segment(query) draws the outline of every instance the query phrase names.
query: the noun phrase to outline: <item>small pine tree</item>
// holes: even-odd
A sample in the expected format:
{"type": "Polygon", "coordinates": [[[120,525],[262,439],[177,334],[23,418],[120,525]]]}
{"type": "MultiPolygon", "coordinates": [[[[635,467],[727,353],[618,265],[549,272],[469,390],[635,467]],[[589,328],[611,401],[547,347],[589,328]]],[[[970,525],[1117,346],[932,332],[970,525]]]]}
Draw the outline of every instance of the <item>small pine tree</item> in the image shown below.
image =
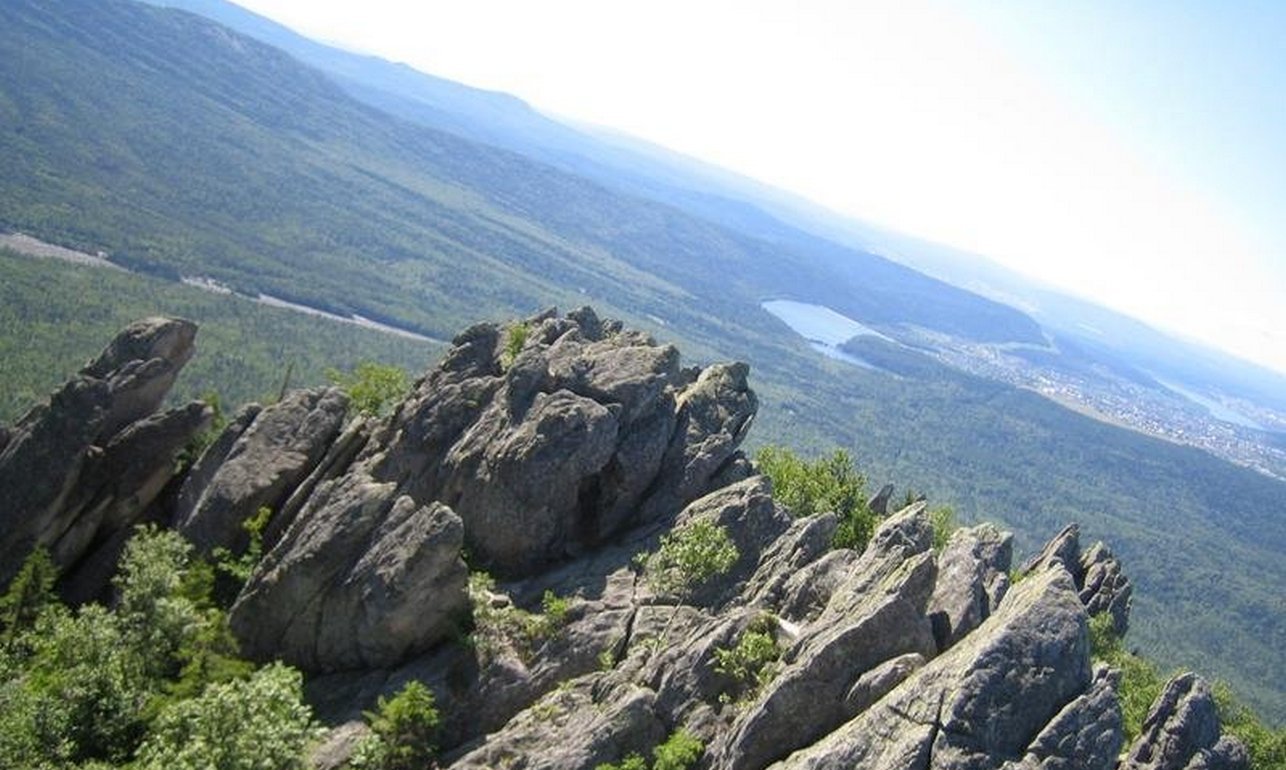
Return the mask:
{"type": "Polygon", "coordinates": [[[0,643],[10,644],[22,633],[34,627],[36,620],[44,609],[58,601],[54,592],[57,570],[47,549],[38,546],[28,557],[0,600],[0,643]]]}

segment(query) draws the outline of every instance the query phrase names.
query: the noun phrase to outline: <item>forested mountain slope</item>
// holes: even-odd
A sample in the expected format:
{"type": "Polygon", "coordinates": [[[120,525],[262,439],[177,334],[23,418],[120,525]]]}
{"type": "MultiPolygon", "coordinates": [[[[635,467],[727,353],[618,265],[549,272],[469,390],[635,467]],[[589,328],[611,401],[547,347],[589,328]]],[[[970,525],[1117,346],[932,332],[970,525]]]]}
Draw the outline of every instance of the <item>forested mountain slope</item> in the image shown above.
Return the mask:
{"type": "MultiPolygon", "coordinates": [[[[747,359],[764,405],[751,439],[808,447],[850,446],[873,478],[907,480],[971,518],[999,519],[1016,529],[1021,550],[1067,520],[1081,520],[1089,537],[1108,537],[1130,562],[1139,590],[1135,641],[1174,662],[1203,660],[1261,705],[1286,715],[1282,635],[1286,633],[1283,511],[1286,486],[1216,459],[1083,418],[1030,393],[947,370],[902,347],[867,351],[884,372],[822,359],[758,304],[771,296],[796,296],[881,324],[910,323],[962,334],[1025,340],[1036,328],[1023,315],[887,262],[839,273],[815,255],[732,231],[666,205],[631,197],[515,154],[410,124],[356,101],[328,79],[281,53],[189,14],[112,0],[62,5],[17,1],[0,5],[0,227],[107,254],[120,264],[161,276],[208,276],[253,296],[260,292],[445,337],[480,317],[519,315],[547,305],[576,306],[587,302],[683,346],[696,360],[747,359]]],[[[30,327],[75,311],[75,300],[31,282],[32,317],[6,318],[5,337],[21,341],[30,327]]]]}

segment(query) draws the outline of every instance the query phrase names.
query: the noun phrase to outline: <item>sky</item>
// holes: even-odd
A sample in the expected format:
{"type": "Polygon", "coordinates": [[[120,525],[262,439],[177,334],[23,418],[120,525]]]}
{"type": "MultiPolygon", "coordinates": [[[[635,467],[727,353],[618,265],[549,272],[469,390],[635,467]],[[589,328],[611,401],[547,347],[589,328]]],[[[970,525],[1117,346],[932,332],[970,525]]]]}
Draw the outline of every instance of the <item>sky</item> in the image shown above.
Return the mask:
{"type": "Polygon", "coordinates": [[[615,129],[803,195],[837,212],[979,253],[1038,280],[1286,373],[1286,2],[1158,0],[1017,3],[823,0],[541,0],[401,1],[397,0],[235,0],[312,37],[401,62],[438,76],[513,94],[552,115],[615,129]]]}

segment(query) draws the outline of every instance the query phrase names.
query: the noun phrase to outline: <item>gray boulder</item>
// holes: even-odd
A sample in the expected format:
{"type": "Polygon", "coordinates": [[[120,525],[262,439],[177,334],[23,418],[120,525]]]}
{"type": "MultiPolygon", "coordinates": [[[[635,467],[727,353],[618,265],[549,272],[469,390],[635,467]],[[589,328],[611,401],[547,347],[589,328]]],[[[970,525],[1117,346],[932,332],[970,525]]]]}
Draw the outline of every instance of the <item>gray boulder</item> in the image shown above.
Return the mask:
{"type": "Polygon", "coordinates": [[[61,568],[72,568],[91,544],[110,538],[112,527],[128,527],[149,504],[173,472],[175,451],[206,425],[211,416],[203,405],[191,405],[131,431],[131,426],[152,415],[161,404],[182,367],[191,358],[196,325],[181,319],[151,318],[133,323],[46,402],[31,409],[11,430],[0,456],[0,585],[8,581],[34,546],[49,546],[61,568]]]}
{"type": "Polygon", "coordinates": [[[926,664],[873,706],[811,746],[794,753],[774,767],[789,768],[994,768],[1025,753],[1028,746],[1069,703],[1086,691],[1091,683],[1086,616],[1070,579],[1063,570],[1045,570],[1015,586],[996,613],[947,652],[926,664]]]}
{"type": "Polygon", "coordinates": [[[1229,736],[1221,736],[1218,714],[1212,692],[1204,680],[1192,673],[1183,673],[1168,682],[1144,721],[1141,733],[1129,750],[1127,757],[1120,765],[1121,770],[1195,770],[1199,768],[1227,770],[1243,770],[1249,766],[1248,756],[1244,746],[1229,736]]]}
{"type": "Polygon", "coordinates": [[[1007,763],[1005,768],[1015,770],[1111,770],[1116,767],[1123,741],[1121,712],[1117,698],[1120,673],[1100,664],[1094,669],[1093,681],[1088,691],[1072,701],[1050,721],[1031,743],[1023,760],[1017,763],[1007,763]]]}
{"type": "Polygon", "coordinates": [[[1132,583],[1124,573],[1120,563],[1105,544],[1097,542],[1080,557],[1080,573],[1082,577],[1078,593],[1091,616],[1108,613],[1112,619],[1114,629],[1118,637],[1122,637],[1127,633],[1132,594],[1132,583]]]}
{"type": "Polygon", "coordinates": [[[978,626],[995,611],[1008,588],[1008,572],[1012,559],[1012,534],[1000,531],[989,523],[975,527],[957,530],[950,539],[939,558],[939,574],[929,608],[939,649],[944,651],[978,626]]]}
{"type": "Polygon", "coordinates": [[[449,755],[443,766],[453,770],[507,768],[514,770],[591,770],[601,764],[620,761],[634,753],[645,756],[664,739],[668,731],[658,716],[655,704],[656,694],[645,688],[622,682],[607,674],[589,676],[554,691],[515,718],[502,729],[460,755],[449,755]]]}
{"type": "Polygon", "coordinates": [[[1024,565],[1023,572],[1028,573],[1056,567],[1066,570],[1074,579],[1080,598],[1091,616],[1108,613],[1118,636],[1123,636],[1127,630],[1132,594],[1132,584],[1123,571],[1120,563],[1104,543],[1098,542],[1083,554],[1080,548],[1078,524],[1071,524],[1048,542],[1043,549],[1024,565]]]}
{"type": "Polygon", "coordinates": [[[832,597],[824,612],[800,633],[800,638],[784,656],[785,667],[735,724],[716,756],[714,767],[741,770],[757,770],[816,740],[858,714],[914,666],[937,652],[925,610],[932,589],[936,570],[932,554],[922,548],[917,554],[907,554],[891,544],[902,542],[890,533],[919,528],[908,519],[923,516],[922,506],[901,519],[887,523],[852,569],[848,580],[832,597]],[[880,671],[876,669],[897,658],[898,664],[880,671]]]}
{"type": "Polygon", "coordinates": [[[257,659],[279,658],[307,670],[387,667],[431,646],[453,632],[455,618],[466,609],[467,568],[460,557],[464,531],[459,517],[443,504],[418,505],[406,495],[390,499],[388,486],[343,479],[323,510],[304,513],[260,564],[230,611],[229,621],[246,654],[257,659]]]}
{"type": "Polygon", "coordinates": [[[280,402],[262,409],[254,408],[241,413],[198,461],[179,493],[174,527],[204,553],[221,546],[239,553],[247,544],[247,535],[241,525],[263,505],[275,511],[317,465],[342,427],[348,398],[336,388],[292,391],[280,402]]]}

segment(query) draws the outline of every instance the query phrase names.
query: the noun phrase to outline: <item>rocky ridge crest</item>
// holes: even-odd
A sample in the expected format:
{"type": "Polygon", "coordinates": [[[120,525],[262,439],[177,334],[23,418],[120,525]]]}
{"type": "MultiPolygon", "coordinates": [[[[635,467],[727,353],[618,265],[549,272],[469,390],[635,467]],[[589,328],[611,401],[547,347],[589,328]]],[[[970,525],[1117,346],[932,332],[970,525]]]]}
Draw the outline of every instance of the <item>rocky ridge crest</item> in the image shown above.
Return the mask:
{"type": "Polygon", "coordinates": [[[1012,571],[1012,537],[986,524],[957,531],[939,553],[923,502],[889,513],[862,552],[830,548],[836,515],[794,519],[738,449],[758,409],[744,363],[683,369],[677,351],[583,308],[562,316],[550,310],[516,325],[482,324],[467,329],[386,419],[348,415],[347,397],[335,389],[298,390],[272,406],[244,408],[192,466],[176,475],[176,456],[212,416],[202,403],[157,411],[193,348],[196,326],[178,319],[147,319],[131,326],[50,399],[0,434],[0,564],[5,582],[33,545],[46,545],[65,571],[64,592],[83,599],[101,594],[123,540],[140,520],[173,525],[203,550],[246,548],[242,522],[263,506],[272,510],[263,556],[233,607],[230,621],[245,653],[260,660],[283,659],[307,671],[309,698],[334,730],[315,758],[319,767],[341,767],[362,730],[361,711],[413,679],[431,687],[442,715],[442,767],[588,769],[643,753],[682,728],[705,744],[699,767],[738,770],[769,768],[1245,768],[1245,749],[1220,731],[1208,685],[1189,673],[1170,682],[1133,746],[1123,747],[1117,673],[1089,660],[1088,615],[1107,612],[1120,633],[1127,626],[1131,584],[1102,543],[1082,551],[1076,527],[1065,529],[1019,571],[1012,571]],[[736,548],[728,569],[676,591],[656,584],[637,557],[701,523],[723,529],[736,548]],[[771,639],[779,653],[752,682],[725,665],[726,655],[751,633],[771,639]],[[532,634],[487,619],[536,616],[545,595],[566,601],[556,625],[532,634]],[[486,569],[500,580],[478,594],[470,570],[486,569]],[[473,614],[474,645],[458,643],[473,614]]]}

